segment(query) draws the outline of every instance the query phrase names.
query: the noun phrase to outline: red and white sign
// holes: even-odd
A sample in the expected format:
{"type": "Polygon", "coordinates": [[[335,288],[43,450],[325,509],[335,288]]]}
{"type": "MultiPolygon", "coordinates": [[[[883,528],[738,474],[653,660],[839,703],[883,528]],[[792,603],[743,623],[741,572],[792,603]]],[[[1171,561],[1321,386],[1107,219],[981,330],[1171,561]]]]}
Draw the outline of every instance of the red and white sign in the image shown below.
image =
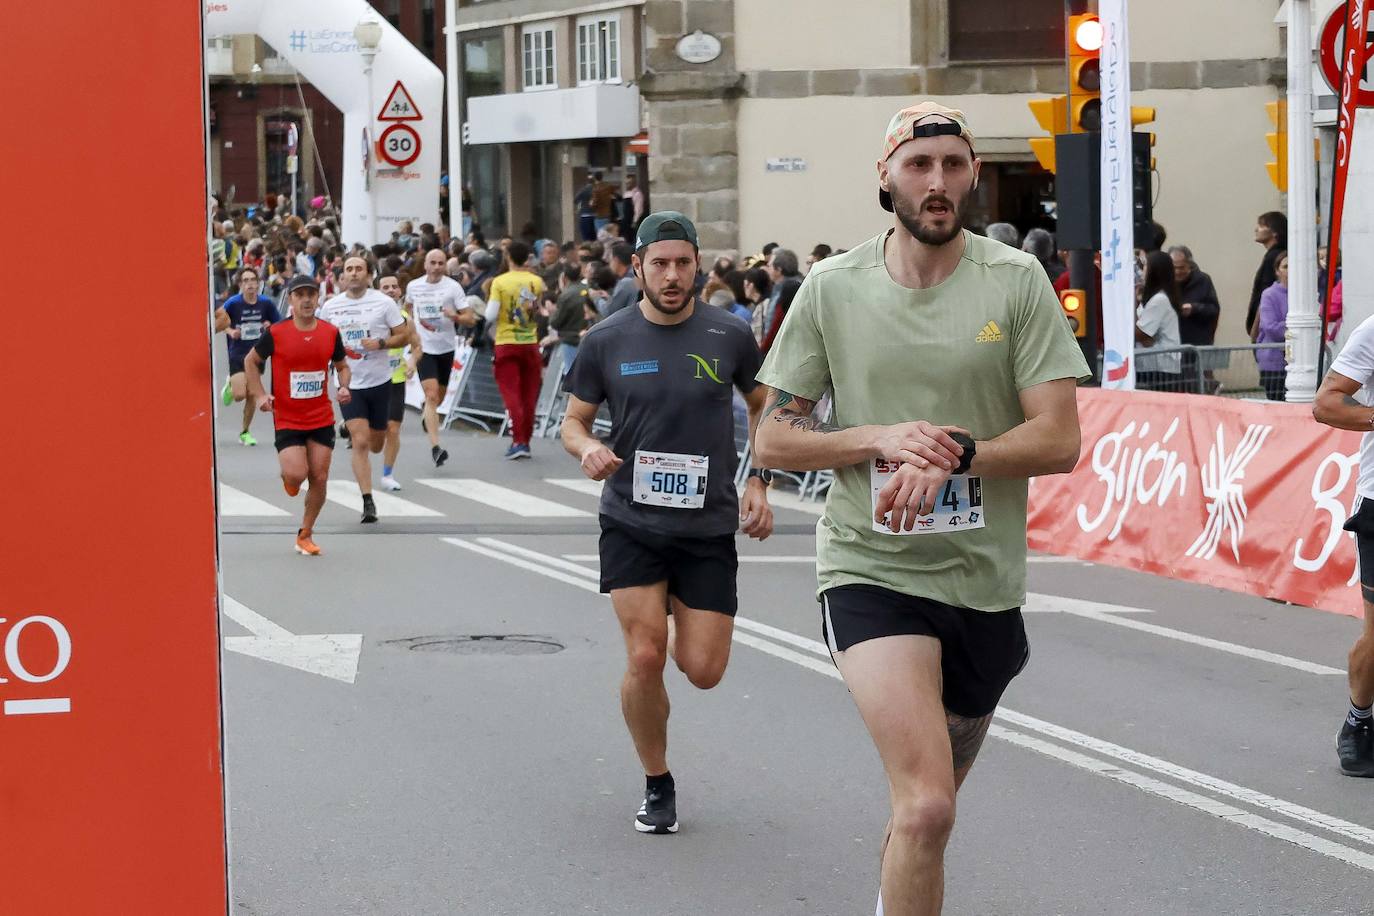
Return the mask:
{"type": "Polygon", "coordinates": [[[379,157],[393,166],[401,168],[413,163],[420,155],[421,143],[418,133],[407,124],[398,123],[388,126],[382,133],[378,141],[378,151],[379,157]]]}
{"type": "MultiPolygon", "coordinates": [[[[1334,93],[1340,94],[1342,90],[1342,58],[1347,57],[1346,64],[1354,64],[1348,56],[1360,50],[1355,48],[1346,49],[1345,36],[1348,20],[1352,18],[1357,22],[1359,15],[1363,15],[1368,26],[1369,4],[1360,0],[1358,12],[1352,4],[1349,8],[1346,1],[1336,7],[1323,25],[1319,43],[1320,64],[1323,76],[1334,93]]],[[[1365,89],[1362,80],[1352,95],[1355,107],[1374,107],[1374,89],[1365,89]]],[[[1367,46],[1364,55],[1358,58],[1361,62],[1369,58],[1367,46]]],[[[1362,73],[1363,66],[1353,68],[1356,74],[1362,73]]]]}
{"type": "MultiPolygon", "coordinates": [[[[87,197],[86,184],[63,180],[75,165],[119,213],[165,194],[167,267],[149,279],[149,295],[203,303],[200,314],[168,312],[143,330],[158,360],[121,369],[121,382],[156,395],[140,403],[140,421],[173,434],[128,437],[117,453],[95,463],[57,449],[44,456],[44,473],[62,481],[62,503],[101,523],[73,524],[33,487],[10,487],[6,508],[15,522],[0,528],[0,912],[8,916],[81,916],[94,913],[223,914],[234,907],[228,895],[219,672],[220,654],[210,343],[204,308],[211,296],[204,254],[207,229],[205,143],[199,128],[160,132],[157,168],[122,155],[79,159],[81,151],[106,142],[110,123],[198,125],[204,116],[202,10],[195,4],[146,4],[131,18],[119,5],[53,4],[40,16],[10,17],[5,87],[30,98],[44,91],[55,58],[85,97],[81,106],[36,106],[25,121],[42,136],[62,136],[64,144],[7,146],[0,196],[15,212],[76,211],[87,197]],[[152,33],[159,41],[159,93],[147,93],[146,73],[106,65],[103,49],[136,43],[152,33]],[[138,472],[157,466],[156,479],[138,472]]],[[[0,390],[14,390],[45,371],[45,355],[38,348],[12,348],[0,366],[0,390]]],[[[60,270],[61,256],[49,246],[29,246],[27,260],[44,274],[60,270]]],[[[86,406],[101,427],[117,423],[123,411],[112,399],[96,398],[86,406]]],[[[0,232],[7,250],[24,244],[21,225],[12,219],[0,232]]],[[[22,457],[12,452],[0,465],[9,481],[20,475],[22,457]]]]}
{"type": "Polygon", "coordinates": [[[422,120],[423,116],[401,81],[398,80],[395,84],[377,115],[377,121],[414,121],[422,120]]]}
{"type": "Polygon", "coordinates": [[[1341,530],[1354,499],[1361,435],[1316,424],[1306,405],[1254,403],[1202,396],[1081,389],[1078,394],[1084,453],[1073,473],[1033,479],[1030,492],[1028,539],[1031,549],[1124,567],[1355,616],[1362,614],[1353,536],[1341,530]]]}

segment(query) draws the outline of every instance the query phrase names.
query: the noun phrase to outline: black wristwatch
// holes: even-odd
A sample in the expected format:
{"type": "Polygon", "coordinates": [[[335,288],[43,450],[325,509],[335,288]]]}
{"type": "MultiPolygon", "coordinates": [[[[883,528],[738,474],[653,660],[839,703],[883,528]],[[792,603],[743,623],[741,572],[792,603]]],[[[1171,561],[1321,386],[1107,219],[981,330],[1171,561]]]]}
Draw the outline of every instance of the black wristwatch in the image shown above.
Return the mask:
{"type": "Polygon", "coordinates": [[[751,468],[747,477],[751,479],[755,478],[759,479],[767,486],[771,485],[773,478],[772,470],[757,468],[751,468]]]}
{"type": "Polygon", "coordinates": [[[951,475],[961,475],[968,472],[976,455],[976,444],[972,437],[958,432],[954,432],[949,435],[954,441],[962,447],[963,452],[959,465],[951,471],[951,475]]]}

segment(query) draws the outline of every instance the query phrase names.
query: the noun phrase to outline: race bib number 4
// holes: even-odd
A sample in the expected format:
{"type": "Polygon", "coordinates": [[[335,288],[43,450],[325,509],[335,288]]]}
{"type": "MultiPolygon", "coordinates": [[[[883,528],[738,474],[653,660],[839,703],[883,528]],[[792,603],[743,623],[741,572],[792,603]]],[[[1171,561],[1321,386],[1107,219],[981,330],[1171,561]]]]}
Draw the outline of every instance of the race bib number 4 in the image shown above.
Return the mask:
{"type": "Polygon", "coordinates": [[[646,505],[696,510],[704,507],[709,470],[709,458],[702,456],[636,451],[633,484],[634,502],[646,505]]]}
{"type": "Polygon", "coordinates": [[[246,322],[240,323],[240,338],[245,341],[259,339],[262,334],[263,323],[259,321],[255,322],[246,322]]]}
{"type": "MultiPolygon", "coordinates": [[[[960,475],[950,477],[942,489],[933,514],[917,516],[913,530],[893,532],[885,524],[891,520],[891,513],[884,517],[884,523],[872,522],[872,531],[890,535],[942,534],[984,528],[986,521],[981,489],[981,477],[960,475]]],[[[902,463],[876,459],[870,466],[870,480],[873,510],[875,514],[880,493],[902,463]]]]}
{"type": "Polygon", "coordinates": [[[433,321],[440,319],[442,317],[442,307],[440,303],[436,302],[418,302],[416,305],[418,318],[422,320],[433,321]]]}
{"type": "Polygon", "coordinates": [[[309,372],[295,371],[290,373],[290,394],[293,399],[307,399],[323,396],[325,392],[325,370],[309,372]]]}

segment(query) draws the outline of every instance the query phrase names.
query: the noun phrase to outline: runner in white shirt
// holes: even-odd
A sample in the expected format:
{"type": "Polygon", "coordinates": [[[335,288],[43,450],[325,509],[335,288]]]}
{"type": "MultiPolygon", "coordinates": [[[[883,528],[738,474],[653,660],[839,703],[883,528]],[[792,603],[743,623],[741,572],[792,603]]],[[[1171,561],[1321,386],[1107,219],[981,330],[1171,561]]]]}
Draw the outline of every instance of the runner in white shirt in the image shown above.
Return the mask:
{"type": "Polygon", "coordinates": [[[1374,318],[1368,318],[1357,327],[1330,368],[1316,396],[1313,413],[1318,422],[1340,429],[1362,432],[1356,502],[1344,529],[1355,533],[1364,611],[1362,632],[1348,655],[1349,710],[1337,738],[1338,763],[1344,775],[1374,778],[1374,599],[1374,408],[1374,318]]]}
{"type": "Polygon", "coordinates": [[[383,450],[388,422],[391,376],[388,349],[406,345],[410,333],[398,306],[391,298],[370,286],[370,268],[362,257],[352,257],[345,262],[343,280],[345,291],[327,301],[318,313],[318,317],[336,326],[341,332],[352,376],[350,401],[341,410],[352,444],[352,468],[363,498],[363,523],[377,522],[377,515],[372,496],[370,453],[379,453],[383,450]]]}
{"type": "Polygon", "coordinates": [[[468,327],[476,323],[476,316],[466,305],[463,287],[446,275],[447,260],[443,250],[433,249],[427,253],[424,261],[426,276],[410,281],[405,290],[405,306],[418,325],[422,351],[417,368],[425,396],[423,412],[423,426],[428,436],[435,466],[442,466],[449,454],[439,446],[437,409],[446,396],[456,345],[455,323],[468,327]]]}

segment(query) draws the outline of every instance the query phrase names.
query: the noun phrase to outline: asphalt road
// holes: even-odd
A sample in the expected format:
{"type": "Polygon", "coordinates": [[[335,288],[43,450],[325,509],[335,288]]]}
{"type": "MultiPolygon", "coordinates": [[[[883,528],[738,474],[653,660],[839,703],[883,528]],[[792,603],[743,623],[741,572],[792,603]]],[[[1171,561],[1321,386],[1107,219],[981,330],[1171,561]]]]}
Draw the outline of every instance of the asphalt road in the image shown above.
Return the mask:
{"type": "MultiPolygon", "coordinates": [[[[470,914],[474,916],[872,914],[887,794],[877,754],[823,650],[814,593],[814,513],[779,508],[779,533],[764,544],[742,541],[741,608],[730,669],[717,689],[701,693],[671,670],[670,764],[678,782],[680,834],[646,838],[630,827],[644,786],[617,704],[624,649],[607,599],[595,593],[596,496],[551,481],[577,480],[579,468],[553,441],[537,442],[532,462],[503,462],[504,440],[455,430],[445,434],[452,461],[434,470],[411,412],[398,473],[404,504],[379,499],[382,523],[363,527],[347,500],[348,450],[338,445],[331,495],[316,533],[325,556],[306,560],[290,550],[299,504],[281,492],[266,419],[255,426],[263,446],[237,445],[237,406],[220,414],[221,558],[225,593],[238,603],[224,621],[224,673],[234,914],[470,914]]],[[[1033,556],[1027,619],[1033,659],[1014,685],[964,792],[948,857],[947,914],[1353,914],[1374,912],[1374,784],[1339,775],[1333,745],[1345,705],[1344,660],[1359,621],[1111,568],[1033,556]]]]}

